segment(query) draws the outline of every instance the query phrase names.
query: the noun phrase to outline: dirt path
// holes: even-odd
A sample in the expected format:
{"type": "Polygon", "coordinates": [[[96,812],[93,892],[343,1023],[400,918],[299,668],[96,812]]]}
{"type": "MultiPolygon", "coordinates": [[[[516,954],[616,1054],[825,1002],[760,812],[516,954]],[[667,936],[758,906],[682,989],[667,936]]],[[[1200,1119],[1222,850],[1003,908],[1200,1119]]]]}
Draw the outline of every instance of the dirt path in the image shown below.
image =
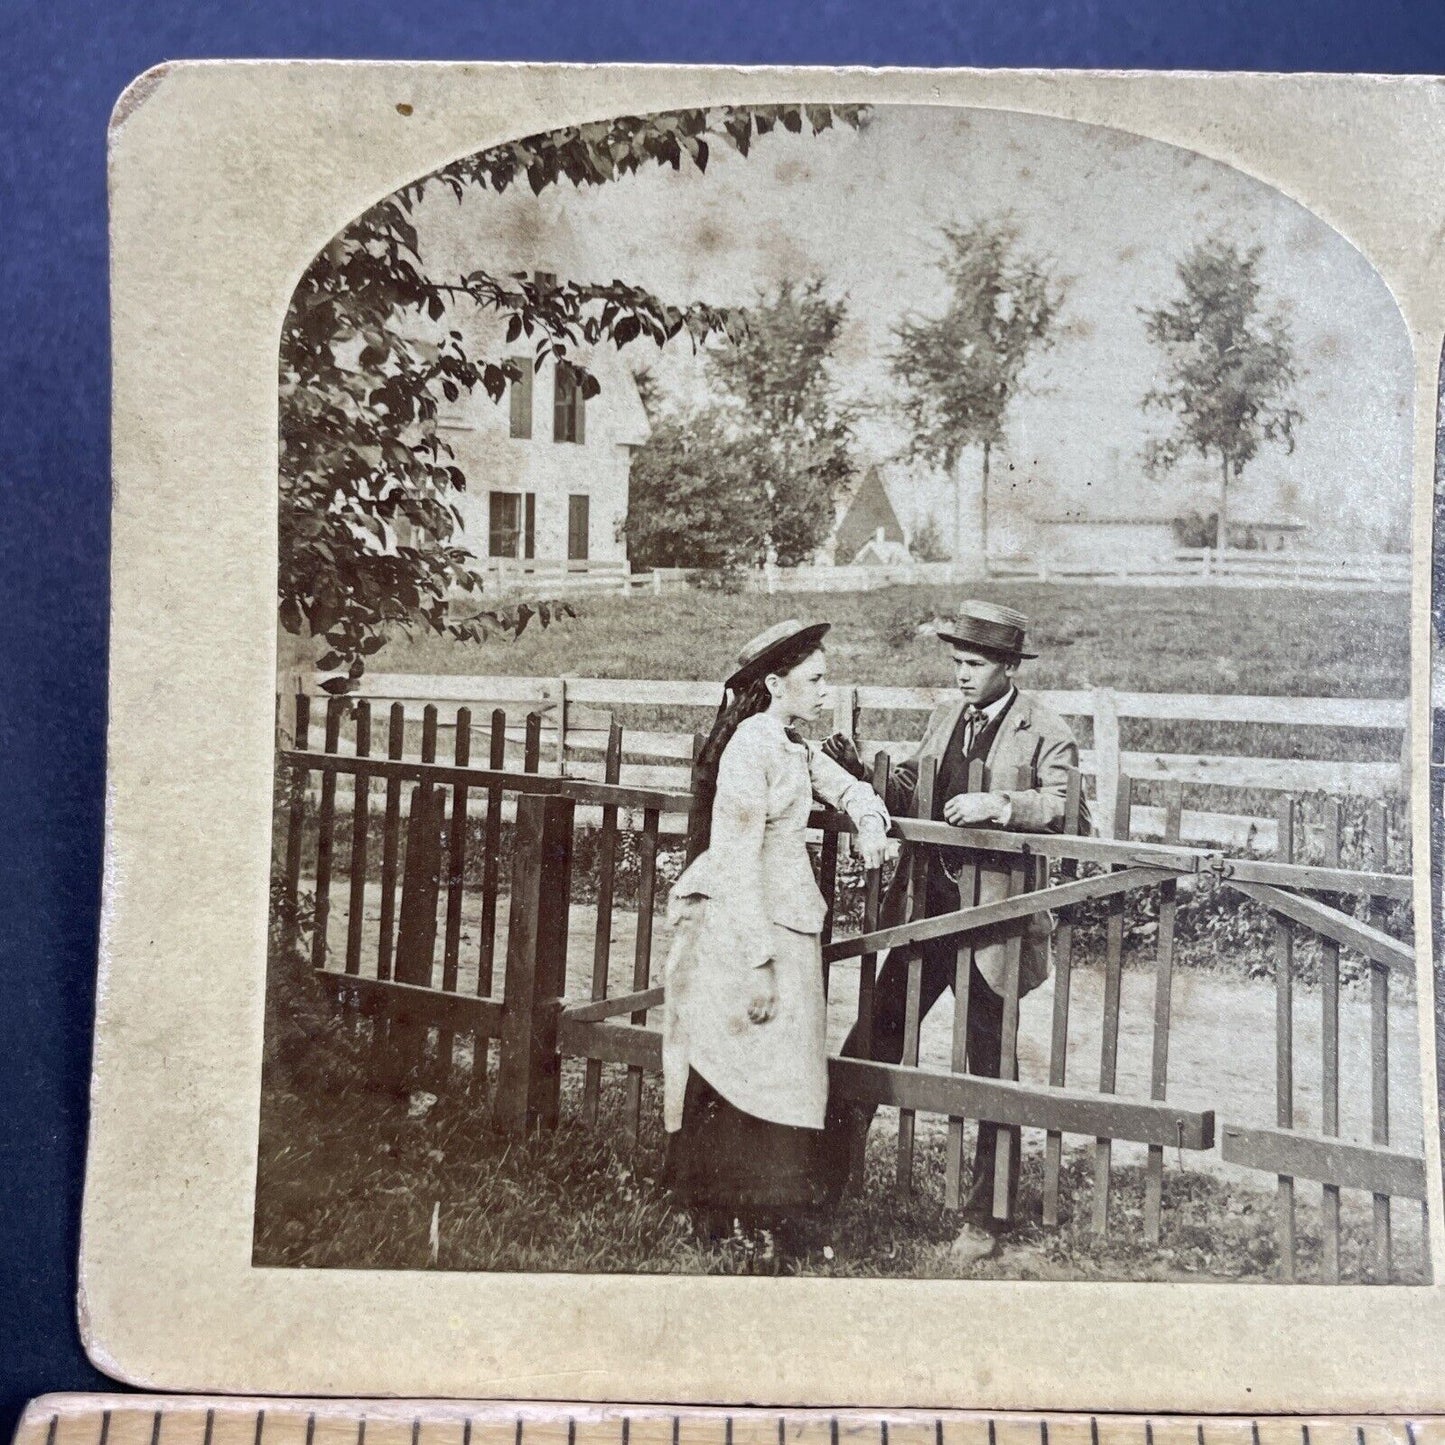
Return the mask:
{"type": "MultiPolygon", "coordinates": [[[[1275,1122],[1275,996],[1273,983],[1179,969],[1174,980],[1170,1037],[1168,1098],[1187,1108],[1214,1109],[1219,1121],[1272,1126],[1275,1122]]],[[[1391,1140],[1403,1149],[1419,1150],[1423,1138],[1414,991],[1392,989],[1389,1039],[1391,1140]]],[[[1345,1138],[1370,1139],[1370,1001],[1364,989],[1349,987],[1341,995],[1341,1132],[1345,1138]]],[[[1130,970],[1123,977],[1116,1091],[1124,1097],[1149,1098],[1155,986],[1153,970],[1130,970]]],[[[1074,973],[1067,1068],[1067,1082],[1086,1089],[1097,1083],[1101,1049],[1103,975],[1096,967],[1074,973]]],[[[1296,1127],[1318,1129],[1320,1120],[1321,1009],[1319,992],[1296,985],[1294,1014],[1296,1127]]],[[[1022,1002],[1020,1013],[1020,1073],[1024,1080],[1047,1081],[1052,1020],[1053,979],[1022,1002]]],[[[585,904],[571,909],[568,995],[584,996],[589,992],[597,910],[585,904]]],[[[844,965],[834,969],[829,1009],[829,1043],[836,1049],[856,1014],[857,967],[844,965]]],[[[637,915],[619,910],[613,918],[610,993],[630,992],[637,915]]],[[[923,1063],[947,1069],[950,1054],[952,995],[946,995],[924,1024],[919,1049],[923,1063]]],[[[463,992],[475,988],[480,892],[469,892],[464,909],[459,985],[463,992]]],[[[368,886],[363,919],[363,971],[374,974],[379,932],[379,887],[368,886]]],[[[1213,1151],[1185,1156],[1184,1167],[1204,1168],[1261,1188],[1273,1188],[1273,1178],[1224,1164],[1213,1151]]],[[[344,887],[335,889],[329,943],[338,962],[344,952],[347,902],[344,887]]],[[[508,898],[499,899],[496,959],[498,981],[505,957],[508,898]]],[[[655,924],[654,978],[668,945],[667,922],[660,916],[655,924]]],[[[1144,1147],[1119,1143],[1114,1157],[1121,1163],[1140,1162],[1144,1147]]],[[[1026,1130],[1026,1149],[1042,1149],[1042,1134],[1026,1130]]],[[[944,1128],[944,1121],[920,1117],[919,1128],[944,1128]]],[[[882,1114],[876,1127],[890,1127],[882,1114]]]]}

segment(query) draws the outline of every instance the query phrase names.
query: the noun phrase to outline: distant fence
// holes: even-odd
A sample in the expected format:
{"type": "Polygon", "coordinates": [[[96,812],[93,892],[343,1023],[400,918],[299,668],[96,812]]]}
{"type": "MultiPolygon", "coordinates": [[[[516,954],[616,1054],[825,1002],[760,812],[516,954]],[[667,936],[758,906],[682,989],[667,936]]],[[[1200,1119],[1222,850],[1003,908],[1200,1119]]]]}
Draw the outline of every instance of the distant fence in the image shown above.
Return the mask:
{"type": "Polygon", "coordinates": [[[766,568],[746,575],[749,589],[768,592],[869,590],[894,585],[957,585],[972,580],[1146,586],[1293,587],[1332,590],[1409,591],[1412,562],[1408,556],[1275,553],[1231,549],[1223,553],[1213,550],[1179,550],[1166,559],[1126,553],[1104,560],[1071,560],[1021,554],[980,559],[981,566],[958,566],[951,562],[766,568]]]}
{"type": "MultiPolygon", "coordinates": [[[[1234,859],[1181,844],[1182,788],[1169,784],[1163,844],[1131,840],[1133,779],[1120,779],[1112,839],[952,828],[929,820],[933,770],[925,765],[915,795],[915,816],[894,820],[894,834],[916,845],[907,922],[879,928],[880,869],[865,875],[861,931],[838,934],[840,842],[853,826],[839,813],[815,810],[819,880],[829,905],[823,956],[825,990],[842,967],[858,968],[856,1021],[862,1041],[871,1038],[873,992],[880,953],[933,938],[955,941],[964,979],[979,936],[1005,941],[1003,1049],[997,1078],[966,1072],[968,987],[955,991],[950,1069],[919,1065],[921,969],[910,966],[903,1062],[831,1059],[830,1088],[838,1097],[897,1110],[896,1189],[912,1191],[917,1115],[946,1117],[945,1205],[961,1203],[964,1118],[1044,1132],[1043,1222],[1059,1224],[1063,1136],[1093,1140],[1091,1227],[1103,1233],[1120,1223],[1110,1204],[1116,1140],[1148,1146],[1143,1237],[1162,1239],[1165,1158],[1218,1148],[1224,1161],[1278,1178],[1279,1275],[1297,1277],[1296,1181],[1320,1185],[1321,1281],[1342,1280],[1340,1191],[1356,1189],[1374,1197],[1373,1253],[1354,1277],[1385,1283],[1395,1277],[1391,1200],[1426,1198],[1423,1155],[1390,1139],[1389,1046],[1390,975],[1414,990],[1414,949],[1334,902],[1349,895],[1367,908],[1410,897],[1411,877],[1386,871],[1387,823],[1379,805],[1369,812],[1367,852],[1351,870],[1339,866],[1340,809],[1326,801],[1313,815],[1326,840],[1323,863],[1295,863],[1292,843],[1305,806],[1292,799],[1282,806],[1276,859],[1234,859]],[[1215,1112],[1168,1103],[1177,887],[1181,881],[1239,892],[1276,917],[1276,1125],[1215,1123],[1215,1112]],[[1152,1062],[1147,1099],[1117,1094],[1126,894],[1155,894],[1152,1062]],[[1101,1056],[1097,1090],[1067,1078],[1075,911],[1083,902],[1107,900],[1101,1056]],[[1059,917],[1048,1081],[1016,1078],[1021,944],[1029,919],[1046,907],[1059,917]],[[1342,1138],[1340,1110],[1341,948],[1369,963],[1371,1138],[1342,1138]],[[1318,940],[1322,1029],[1320,1129],[1297,1128],[1292,1094],[1301,1069],[1293,1047],[1295,940],[1304,934],[1318,940]],[[959,912],[926,917],[927,871],[936,846],[980,848],[1013,860],[1008,896],[981,904],[963,867],[959,912]]],[[[580,1114],[595,1125],[607,1066],[621,1071],[625,1134],[640,1135],[644,1077],[661,1069],[661,1037],[648,1015],[662,1004],[652,923],[662,895],[657,855],[663,817],[687,817],[692,794],[622,784],[623,729],[610,724],[600,782],[542,773],[542,714],[521,720],[521,768],[505,766],[510,722],[499,708],[476,739],[468,709],[457,711],[451,762],[437,762],[437,706],[424,709],[421,761],[404,758],[405,707],[391,703],[384,745],[367,700],[326,702],[320,749],[314,747],[310,698],[298,698],[288,723],[291,744],[279,752],[277,863],[281,922],[293,945],[309,925],[310,963],[369,1037],[377,1077],[491,1094],[489,1109],[514,1134],[559,1122],[563,1060],[586,1060],[580,1114]],[[601,809],[592,939],[573,939],[578,809],[601,809]],[[631,966],[613,986],[619,859],[628,833],[638,865],[631,966]],[[568,983],[568,955],[580,944],[590,963],[590,985],[581,997],[568,983]],[[473,742],[487,742],[488,767],[471,763],[473,742]],[[356,729],[353,749],[341,751],[343,717],[356,729]],[[506,899],[505,950],[498,970],[501,900],[506,899]],[[338,783],[351,784],[350,817],[339,806],[338,783]],[[313,903],[304,926],[302,902],[309,883],[313,903]]],[[[992,1194],[994,1214],[1006,1213],[1010,1152],[1021,1144],[1001,1132],[992,1194]]],[[[1069,778],[1066,820],[1077,821],[1082,788],[1077,771],[1069,778]]],[[[885,792],[891,761],[883,752],[874,760],[873,785],[885,792]]],[[[1234,1062],[1219,1056],[1206,1065],[1226,1077],[1234,1062]]],[[[982,767],[974,763],[968,786],[981,787],[982,767]]]]}
{"type": "MultiPolygon", "coordinates": [[[[1112,825],[1121,778],[1128,776],[1141,785],[1180,783],[1186,791],[1182,839],[1242,851],[1274,851],[1276,822],[1273,805],[1249,814],[1217,803],[1221,789],[1377,799],[1407,791],[1404,761],[1408,708],[1403,700],[1148,694],[1096,689],[1042,691],[1041,700],[1067,718],[1088,723],[1092,737],[1081,751],[1080,770],[1093,781],[1095,815],[1106,832],[1112,825]],[[1286,727],[1323,735],[1325,729],[1394,734],[1400,739],[1395,761],[1345,761],[1310,755],[1301,744],[1290,757],[1150,751],[1124,744],[1137,725],[1170,722],[1286,727]]],[[[507,716],[507,744],[515,757],[524,744],[523,719],[533,711],[541,717],[540,766],[557,775],[599,778],[615,709],[627,711],[628,732],[620,779],[627,785],[682,791],[688,786],[695,730],[706,727],[721,695],[718,684],[692,681],[389,674],[367,674],[357,695],[375,706],[398,702],[413,733],[427,704],[438,705],[437,727],[453,729],[456,710],[464,706],[481,718],[500,706],[507,716]],[[683,727],[674,720],[681,709],[690,713],[683,727]]],[[[901,758],[910,754],[930,710],[956,694],[949,689],[842,686],[836,689],[834,726],[854,730],[861,712],[880,720],[865,748],[901,758]]],[[[1157,803],[1136,803],[1129,824],[1134,837],[1161,837],[1165,810],[1157,803]]],[[[350,722],[345,723],[340,744],[349,746],[350,722]]],[[[279,715],[285,718],[294,704],[287,698],[279,715]]]]}
{"type": "Polygon", "coordinates": [[[1306,587],[1330,589],[1408,592],[1411,582],[1411,557],[1401,554],[1336,554],[1247,550],[1179,549],[1166,559],[1124,556],[1106,561],[1051,560],[1026,556],[990,559],[988,571],[991,581],[1096,582],[1165,586],[1192,583],[1244,587],[1306,587]]]}
{"type": "MultiPolygon", "coordinates": [[[[1106,560],[1054,559],[1026,554],[995,556],[969,564],[917,561],[872,565],[809,564],[789,567],[766,566],[737,573],[737,583],[743,590],[766,593],[865,591],[892,586],[947,586],[979,581],[1150,586],[1287,587],[1330,590],[1408,592],[1411,584],[1411,558],[1400,554],[1338,554],[1199,549],[1180,549],[1165,559],[1126,554],[1106,560]]],[[[484,572],[503,590],[520,589],[556,597],[580,593],[617,593],[628,596],[654,596],[687,588],[699,575],[694,568],[660,568],[634,572],[628,562],[567,562],[483,559],[484,572]]]]}

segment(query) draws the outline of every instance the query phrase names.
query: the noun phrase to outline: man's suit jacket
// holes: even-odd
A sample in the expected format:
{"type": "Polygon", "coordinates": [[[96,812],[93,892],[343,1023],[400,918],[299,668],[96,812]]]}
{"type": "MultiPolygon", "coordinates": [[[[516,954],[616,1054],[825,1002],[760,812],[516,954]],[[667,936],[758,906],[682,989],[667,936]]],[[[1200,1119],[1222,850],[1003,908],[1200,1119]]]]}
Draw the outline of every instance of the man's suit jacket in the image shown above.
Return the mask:
{"type": "MultiPolygon", "coordinates": [[[[1078,767],[1078,747],[1070,729],[1060,717],[1029,692],[1019,691],[995,736],[984,761],[983,790],[1005,794],[1012,805],[1008,831],[1062,832],[1069,770],[1078,767]],[[1022,768],[1030,785],[1021,788],[1015,783],[1022,768]]],[[[929,756],[939,763],[952,737],[965,704],[961,696],[934,709],[915,754],[891,774],[886,802],[895,817],[912,813],[922,761],[929,756]]],[[[1043,912],[1030,918],[1024,935],[1020,967],[1020,994],[1036,989],[1049,975],[1052,916],[1043,912]]],[[[978,852],[971,858],[979,867],[979,903],[994,902],[1008,895],[1012,855],[978,852]]],[[[905,844],[881,911],[880,924],[886,927],[904,922],[913,849],[905,844]]],[[[1003,993],[1006,961],[1006,934],[993,938],[985,934],[976,946],[975,961],[983,980],[996,992],[1003,993]]],[[[1093,831],[1086,803],[1081,797],[1080,833],[1093,831]]],[[[962,862],[963,849],[953,855],[962,862]]]]}

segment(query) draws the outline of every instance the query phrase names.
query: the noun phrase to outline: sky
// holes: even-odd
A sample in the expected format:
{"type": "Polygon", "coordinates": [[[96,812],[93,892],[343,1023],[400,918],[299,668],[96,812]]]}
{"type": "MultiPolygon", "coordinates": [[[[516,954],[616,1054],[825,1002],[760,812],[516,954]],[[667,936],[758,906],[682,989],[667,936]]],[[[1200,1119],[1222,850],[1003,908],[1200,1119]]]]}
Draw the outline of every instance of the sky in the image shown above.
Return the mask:
{"type": "MultiPolygon", "coordinates": [[[[937,266],[943,225],[1010,215],[1027,250],[1044,258],[1069,285],[1056,345],[1030,362],[1007,419],[1008,455],[997,459],[989,504],[995,516],[1166,516],[1214,505],[1216,466],[1193,462],[1163,484],[1145,476],[1139,454],[1164,420],[1141,411],[1140,398],[1158,378],[1160,358],[1146,336],[1139,308],[1167,303],[1178,294],[1177,265],[1192,245],[1211,234],[1264,249],[1260,272],[1267,304],[1283,304],[1293,328],[1302,375],[1293,399],[1304,414],[1293,455],[1266,448],[1231,492],[1231,514],[1261,517],[1290,513],[1309,525],[1313,544],[1362,550],[1408,529],[1413,374],[1407,331],[1384,283],[1362,256],[1325,222],[1266,184],[1206,157],[1128,133],[1026,114],[968,107],[874,107],[862,131],[840,128],[815,136],[776,132],[757,143],[748,159],[715,145],[707,173],[653,169],[589,191],[472,193],[460,204],[436,190],[418,215],[425,260],[432,271],[547,268],[579,281],[628,280],[677,303],[747,304],[782,279],[818,276],[850,312],[832,367],[840,394],[862,409],[857,431],[861,460],[888,463],[906,444],[889,367],[895,327],[907,316],[939,314],[947,297],[937,266]]],[[[951,482],[916,469],[893,467],[884,473],[905,526],[950,514],[951,482]]],[[[684,337],[661,352],[646,342],[627,350],[679,402],[700,397],[703,372],[684,337]]],[[[970,480],[978,459],[965,457],[960,470],[970,480]]]]}

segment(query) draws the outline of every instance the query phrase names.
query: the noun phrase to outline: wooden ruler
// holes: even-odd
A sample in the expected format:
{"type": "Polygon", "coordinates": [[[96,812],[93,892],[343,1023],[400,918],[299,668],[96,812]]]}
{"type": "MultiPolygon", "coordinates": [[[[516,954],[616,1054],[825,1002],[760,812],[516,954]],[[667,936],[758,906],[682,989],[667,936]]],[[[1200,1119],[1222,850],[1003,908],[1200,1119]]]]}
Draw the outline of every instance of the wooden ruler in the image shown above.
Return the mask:
{"type": "Polygon", "coordinates": [[[14,1445],[837,1445],[844,1440],[853,1445],[1445,1445],[1445,1416],[1271,1417],[903,1411],[577,1405],[536,1403],[355,1400],[73,1394],[42,1397],[26,1408],[14,1445]]]}

